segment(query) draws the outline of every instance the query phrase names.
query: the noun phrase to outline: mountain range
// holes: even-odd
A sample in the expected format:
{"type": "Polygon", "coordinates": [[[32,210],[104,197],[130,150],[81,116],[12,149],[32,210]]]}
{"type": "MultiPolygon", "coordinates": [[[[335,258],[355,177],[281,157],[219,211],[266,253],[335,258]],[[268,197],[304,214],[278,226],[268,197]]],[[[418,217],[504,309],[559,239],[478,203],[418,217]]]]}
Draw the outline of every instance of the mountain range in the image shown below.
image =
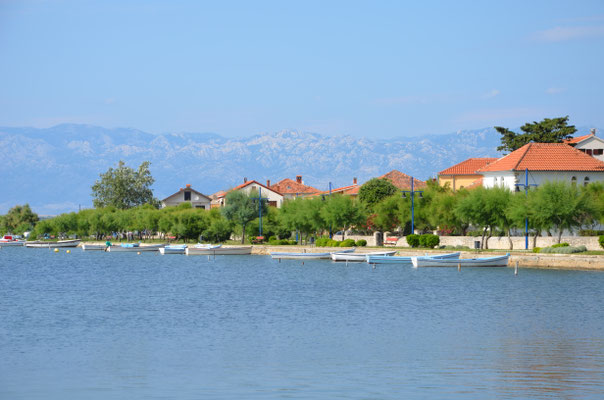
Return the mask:
{"type": "MultiPolygon", "coordinates": [[[[447,134],[383,139],[377,132],[361,139],[350,136],[327,136],[315,133],[284,131],[239,138],[227,138],[211,133],[153,134],[134,129],[122,128],[110,129],[96,126],[76,124],[62,124],[50,128],[0,127],[0,157],[5,170],[0,179],[0,215],[16,204],[29,203],[36,212],[42,215],[52,215],[92,206],[91,187],[99,175],[122,160],[130,167],[135,168],[146,160],[151,162],[151,172],[156,181],[153,187],[155,196],[162,199],[174,193],[187,184],[207,195],[236,186],[246,178],[265,183],[268,179],[273,183],[301,174],[306,184],[326,191],[330,181],[333,187],[350,185],[356,176],[360,183],[395,169],[423,180],[436,176],[437,172],[471,157],[495,157],[500,155],[496,150],[500,136],[493,128],[463,131],[447,134]]],[[[588,133],[588,128],[578,130],[578,134],[588,133]]]]}

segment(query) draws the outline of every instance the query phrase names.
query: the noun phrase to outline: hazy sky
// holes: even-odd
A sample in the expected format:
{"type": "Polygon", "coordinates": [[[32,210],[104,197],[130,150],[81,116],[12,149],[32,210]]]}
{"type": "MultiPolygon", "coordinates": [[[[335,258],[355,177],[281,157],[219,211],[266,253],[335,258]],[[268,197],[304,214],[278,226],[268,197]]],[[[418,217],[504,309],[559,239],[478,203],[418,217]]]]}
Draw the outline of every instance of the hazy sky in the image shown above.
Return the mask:
{"type": "Polygon", "coordinates": [[[574,125],[604,126],[604,1],[475,1],[274,1],[28,1],[0,0],[0,125],[46,127],[65,122],[85,123],[111,127],[132,127],[151,132],[214,132],[228,137],[292,129],[335,135],[345,134],[374,137],[411,136],[501,125],[511,127],[546,117],[569,115],[574,125]]]}

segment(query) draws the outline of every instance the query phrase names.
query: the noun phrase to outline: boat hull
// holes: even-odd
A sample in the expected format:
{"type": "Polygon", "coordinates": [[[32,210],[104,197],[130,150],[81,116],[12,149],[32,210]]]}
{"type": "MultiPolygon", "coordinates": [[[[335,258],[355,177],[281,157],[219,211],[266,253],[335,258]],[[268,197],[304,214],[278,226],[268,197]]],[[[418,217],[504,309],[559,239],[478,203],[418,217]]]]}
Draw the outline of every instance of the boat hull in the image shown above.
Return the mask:
{"type": "MultiPolygon", "coordinates": [[[[370,256],[372,255],[366,257],[367,262],[371,264],[412,264],[412,259],[415,257],[407,256],[399,256],[401,257],[393,256],[386,257],[382,256],[370,256]]],[[[425,256],[421,258],[438,259],[459,259],[460,251],[455,253],[441,254],[430,256],[425,256]]]]}
{"type": "Polygon", "coordinates": [[[208,248],[204,248],[188,247],[185,251],[185,255],[247,255],[251,254],[252,246],[240,246],[236,247],[224,247],[208,248]]]}
{"type": "Polygon", "coordinates": [[[83,251],[104,251],[108,248],[107,247],[106,245],[90,244],[82,244],[81,247],[83,251]]]}
{"type": "Polygon", "coordinates": [[[167,247],[159,248],[159,250],[160,254],[164,255],[175,254],[185,254],[185,251],[187,247],[185,246],[174,247],[166,246],[167,247]]]}
{"type": "Polygon", "coordinates": [[[458,260],[452,259],[430,259],[423,257],[413,257],[412,262],[414,267],[456,267],[460,266],[467,267],[508,267],[509,254],[504,256],[487,257],[483,258],[459,259],[458,260]]]}
{"type": "Polygon", "coordinates": [[[25,247],[34,248],[55,248],[72,247],[76,247],[80,244],[81,240],[77,239],[72,240],[67,240],[55,242],[45,242],[39,241],[25,242],[25,247]]]}
{"type": "Polygon", "coordinates": [[[157,245],[141,246],[131,247],[113,246],[109,246],[107,249],[108,252],[147,252],[158,251],[161,247],[165,246],[162,244],[157,245]]]}
{"type": "Polygon", "coordinates": [[[0,247],[22,247],[25,245],[25,241],[3,241],[5,242],[0,241],[0,247]]]}
{"type": "Polygon", "coordinates": [[[346,262],[366,262],[368,256],[375,256],[392,257],[397,251],[386,251],[384,252],[358,253],[351,254],[347,253],[332,253],[330,258],[334,261],[339,262],[345,261],[346,262]]]}
{"type": "MultiPolygon", "coordinates": [[[[303,253],[285,252],[271,252],[270,254],[272,259],[301,259],[305,260],[310,259],[330,259],[332,252],[303,253]]],[[[355,250],[355,248],[343,250],[337,253],[344,254],[353,253],[355,250]]]]}

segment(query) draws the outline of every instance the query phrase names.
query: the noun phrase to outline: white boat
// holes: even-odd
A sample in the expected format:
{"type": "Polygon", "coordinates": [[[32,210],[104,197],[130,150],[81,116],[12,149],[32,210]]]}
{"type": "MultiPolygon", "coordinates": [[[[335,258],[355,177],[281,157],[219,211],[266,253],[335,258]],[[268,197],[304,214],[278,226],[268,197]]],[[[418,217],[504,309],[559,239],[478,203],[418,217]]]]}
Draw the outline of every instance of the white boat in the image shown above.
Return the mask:
{"type": "Polygon", "coordinates": [[[510,254],[508,253],[504,256],[498,256],[478,258],[458,259],[438,259],[423,257],[412,257],[412,262],[414,267],[455,267],[459,266],[470,267],[507,267],[510,254]]]}
{"type": "Polygon", "coordinates": [[[61,240],[56,242],[34,241],[29,241],[25,242],[25,247],[34,248],[54,248],[73,247],[77,247],[81,241],[80,239],[73,239],[71,240],[61,240]]]}
{"type": "Polygon", "coordinates": [[[81,247],[83,251],[104,251],[106,250],[108,246],[104,244],[82,244],[81,247]]]}
{"type": "MultiPolygon", "coordinates": [[[[412,264],[412,256],[379,256],[367,255],[366,258],[367,263],[372,264],[412,264]]],[[[439,254],[435,254],[430,256],[426,255],[421,258],[438,259],[459,259],[460,255],[460,252],[456,252],[455,253],[439,254]]]]}
{"type": "Polygon", "coordinates": [[[17,246],[24,246],[26,240],[22,240],[16,239],[13,235],[7,234],[6,235],[5,234],[1,240],[0,238],[0,247],[17,246]]]}
{"type": "Polygon", "coordinates": [[[251,254],[252,246],[227,246],[223,247],[220,245],[214,245],[216,246],[198,247],[188,247],[184,250],[186,255],[247,255],[251,254]]]}
{"type": "MultiPolygon", "coordinates": [[[[333,252],[311,252],[307,253],[305,252],[301,253],[293,252],[270,252],[272,259],[304,259],[302,260],[311,259],[330,259],[333,252]]],[[[352,253],[357,249],[355,248],[339,251],[338,253],[342,254],[347,253],[352,253]]]]}
{"type": "Polygon", "coordinates": [[[223,245],[221,244],[211,244],[207,243],[203,244],[202,243],[198,243],[192,246],[194,248],[207,249],[212,249],[219,248],[223,245]]]}
{"type": "Polygon", "coordinates": [[[165,247],[159,248],[159,252],[163,255],[170,254],[185,254],[185,251],[187,247],[188,246],[183,244],[181,245],[166,245],[165,247]]]}
{"type": "Polygon", "coordinates": [[[340,252],[336,253],[331,253],[331,259],[334,261],[359,262],[365,262],[368,256],[375,256],[392,257],[396,253],[396,249],[395,251],[367,252],[369,253],[344,253],[340,252]]]}
{"type": "Polygon", "coordinates": [[[143,252],[158,251],[162,247],[164,247],[164,244],[147,245],[141,246],[137,243],[132,244],[128,243],[118,245],[112,245],[107,248],[107,252],[143,252]]]}

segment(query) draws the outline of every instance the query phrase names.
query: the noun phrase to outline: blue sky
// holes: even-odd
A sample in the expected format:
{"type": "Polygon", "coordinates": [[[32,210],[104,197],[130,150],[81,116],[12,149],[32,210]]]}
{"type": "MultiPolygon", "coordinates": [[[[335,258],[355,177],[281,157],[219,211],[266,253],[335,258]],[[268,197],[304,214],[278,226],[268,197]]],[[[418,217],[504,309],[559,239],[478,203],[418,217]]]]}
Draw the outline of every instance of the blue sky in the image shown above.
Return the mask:
{"type": "Polygon", "coordinates": [[[400,1],[209,2],[193,1],[0,1],[0,126],[26,126],[47,127],[66,122],[94,124],[109,127],[132,127],[151,132],[213,132],[229,137],[291,129],[334,135],[377,137],[413,136],[500,125],[510,127],[546,117],[569,115],[574,125],[604,126],[604,103],[602,99],[604,54],[604,1],[507,1],[503,2],[445,1],[404,2],[400,1]]]}

